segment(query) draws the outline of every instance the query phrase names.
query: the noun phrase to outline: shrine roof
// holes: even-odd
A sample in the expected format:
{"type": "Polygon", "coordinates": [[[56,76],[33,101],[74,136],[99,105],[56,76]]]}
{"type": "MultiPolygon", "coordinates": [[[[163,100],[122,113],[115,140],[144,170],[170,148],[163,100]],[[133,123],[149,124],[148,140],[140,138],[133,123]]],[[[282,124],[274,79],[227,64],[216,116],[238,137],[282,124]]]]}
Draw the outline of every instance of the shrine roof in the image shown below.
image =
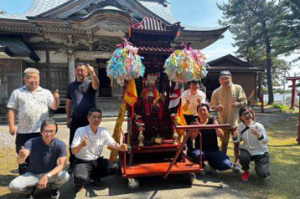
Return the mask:
{"type": "Polygon", "coordinates": [[[23,20],[27,20],[27,17],[33,17],[50,10],[55,8],[69,1],[70,0],[33,0],[33,2],[31,6],[28,10],[23,13],[19,14],[6,14],[0,15],[0,18],[7,19],[23,20]]]}
{"type": "MultiPolygon", "coordinates": [[[[34,0],[31,6],[28,10],[23,13],[19,14],[4,14],[0,15],[0,19],[23,20],[27,21],[29,19],[26,17],[36,17],[42,14],[58,8],[65,5],[70,4],[76,2],[73,0],[34,0]]],[[[174,16],[172,12],[170,4],[165,1],[159,0],[132,0],[142,7],[150,13],[152,13],[166,22],[172,24],[179,22],[174,16]]],[[[211,31],[219,28],[206,28],[181,24],[182,28],[187,31],[211,31]]],[[[93,2],[93,0],[85,0],[83,4],[84,5],[88,4],[93,2]]],[[[118,9],[112,6],[112,7],[108,6],[110,7],[105,7],[105,9],[111,8],[112,9],[118,9]]],[[[78,4],[82,1],[77,0],[78,4]]]]}
{"type": "Polygon", "coordinates": [[[138,46],[139,50],[139,52],[150,52],[161,53],[165,53],[169,54],[174,52],[174,48],[172,47],[154,47],[142,46],[138,46]]]}
{"type": "Polygon", "coordinates": [[[20,36],[11,35],[7,35],[5,36],[1,36],[0,39],[0,52],[4,52],[6,54],[11,57],[28,57],[33,60],[35,61],[39,61],[40,60],[38,56],[35,53],[35,52],[31,50],[30,46],[29,46],[24,42],[20,36]]]}

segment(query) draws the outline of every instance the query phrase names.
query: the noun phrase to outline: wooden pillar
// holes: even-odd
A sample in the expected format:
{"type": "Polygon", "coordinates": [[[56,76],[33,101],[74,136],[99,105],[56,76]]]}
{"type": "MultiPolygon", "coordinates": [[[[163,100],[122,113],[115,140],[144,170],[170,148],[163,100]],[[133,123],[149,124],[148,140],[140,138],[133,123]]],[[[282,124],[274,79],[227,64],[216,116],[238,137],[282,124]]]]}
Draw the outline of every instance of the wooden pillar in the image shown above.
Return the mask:
{"type": "Polygon", "coordinates": [[[291,107],[289,108],[294,109],[295,109],[295,105],[296,93],[296,79],[290,81],[292,81],[292,94],[291,103],[291,107]]]}
{"type": "Polygon", "coordinates": [[[69,82],[71,82],[75,81],[75,58],[74,53],[70,53],[72,54],[68,55],[68,64],[69,62],[68,70],[69,78],[69,82]]]}
{"type": "MultiPolygon", "coordinates": [[[[300,99],[299,101],[299,108],[298,113],[299,111],[298,116],[298,137],[297,140],[299,145],[300,143],[300,99]]],[[[300,93],[297,95],[300,96],[300,93]]]]}

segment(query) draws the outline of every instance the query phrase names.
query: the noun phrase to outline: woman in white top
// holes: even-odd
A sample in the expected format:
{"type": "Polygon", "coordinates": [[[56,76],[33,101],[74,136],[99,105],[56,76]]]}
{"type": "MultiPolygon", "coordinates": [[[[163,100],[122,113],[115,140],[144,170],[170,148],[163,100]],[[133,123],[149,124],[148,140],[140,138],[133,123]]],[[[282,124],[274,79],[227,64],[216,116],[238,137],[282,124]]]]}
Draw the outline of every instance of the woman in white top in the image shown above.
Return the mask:
{"type": "Polygon", "coordinates": [[[259,177],[266,178],[270,176],[270,172],[269,168],[270,164],[269,159],[268,146],[267,148],[268,138],[266,132],[263,125],[259,123],[254,121],[254,113],[251,108],[241,108],[239,112],[239,116],[242,121],[238,126],[237,131],[234,132],[233,137],[233,143],[244,142],[240,146],[240,153],[239,160],[241,165],[244,172],[242,175],[242,181],[248,181],[250,174],[249,169],[250,169],[249,165],[251,161],[255,161],[255,169],[256,173],[259,177]]]}

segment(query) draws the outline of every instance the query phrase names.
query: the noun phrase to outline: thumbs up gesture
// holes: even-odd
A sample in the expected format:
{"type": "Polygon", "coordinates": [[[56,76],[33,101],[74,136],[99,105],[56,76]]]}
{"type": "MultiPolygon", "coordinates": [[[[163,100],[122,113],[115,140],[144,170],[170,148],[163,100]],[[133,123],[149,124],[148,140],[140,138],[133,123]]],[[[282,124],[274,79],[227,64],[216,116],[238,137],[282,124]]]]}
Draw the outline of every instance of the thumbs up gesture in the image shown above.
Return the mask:
{"type": "Polygon", "coordinates": [[[216,117],[213,117],[213,124],[215,125],[219,124],[216,117]]]}
{"type": "Polygon", "coordinates": [[[81,144],[83,147],[87,146],[88,142],[88,138],[86,137],[82,139],[81,144]]]}
{"type": "Polygon", "coordinates": [[[60,99],[59,91],[57,88],[56,91],[54,93],[54,98],[57,103],[58,103],[60,99]]]}
{"type": "Polygon", "coordinates": [[[94,68],[88,64],[87,65],[88,72],[91,76],[95,75],[94,68]]]}
{"type": "Polygon", "coordinates": [[[23,159],[26,158],[26,149],[24,147],[23,145],[19,151],[19,157],[23,159]]]}
{"type": "Polygon", "coordinates": [[[221,112],[225,109],[224,108],[220,101],[218,101],[218,104],[215,108],[215,109],[217,112],[221,112]]]}

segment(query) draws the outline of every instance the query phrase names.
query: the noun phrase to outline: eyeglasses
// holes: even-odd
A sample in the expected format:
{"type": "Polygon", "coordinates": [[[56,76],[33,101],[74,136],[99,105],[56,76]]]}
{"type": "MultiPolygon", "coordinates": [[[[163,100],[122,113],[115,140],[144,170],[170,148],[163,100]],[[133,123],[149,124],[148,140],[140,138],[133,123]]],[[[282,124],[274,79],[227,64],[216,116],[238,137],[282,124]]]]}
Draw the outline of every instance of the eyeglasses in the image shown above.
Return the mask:
{"type": "Polygon", "coordinates": [[[247,111],[245,112],[243,112],[242,115],[245,116],[249,114],[251,114],[251,112],[247,111]]]}

